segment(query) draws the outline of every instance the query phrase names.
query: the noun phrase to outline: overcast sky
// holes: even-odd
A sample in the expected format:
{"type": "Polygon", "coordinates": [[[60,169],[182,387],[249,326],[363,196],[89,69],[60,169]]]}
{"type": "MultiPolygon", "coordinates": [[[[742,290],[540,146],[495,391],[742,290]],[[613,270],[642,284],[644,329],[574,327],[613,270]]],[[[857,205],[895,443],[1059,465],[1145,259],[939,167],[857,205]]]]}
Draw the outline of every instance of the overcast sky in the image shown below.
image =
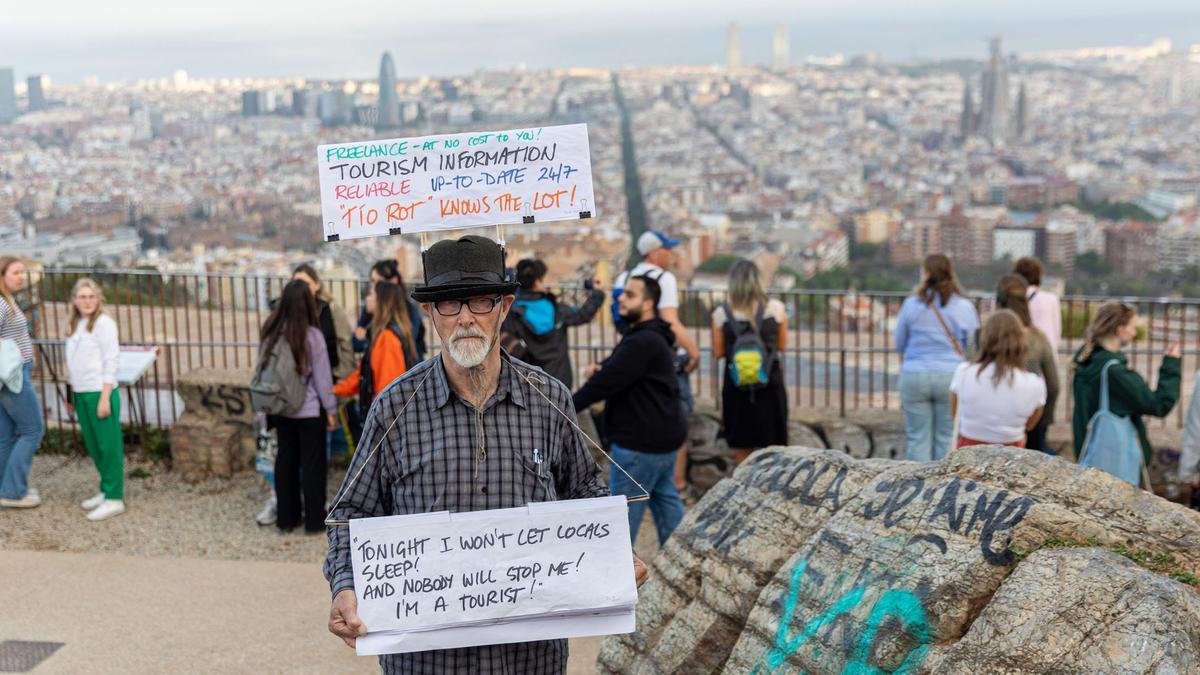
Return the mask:
{"type": "Polygon", "coordinates": [[[43,72],[55,81],[72,82],[94,74],[105,80],[166,77],[178,67],[197,77],[372,77],[382,50],[392,51],[400,77],[468,73],[483,67],[601,66],[719,63],[724,61],[725,28],[731,20],[742,25],[743,62],[768,63],[774,24],[788,25],[793,61],[808,55],[878,51],[888,60],[985,56],[985,36],[1002,33],[1007,51],[1146,43],[1156,37],[1169,37],[1179,46],[1200,42],[1200,0],[1159,0],[1135,3],[1124,0],[922,0],[834,3],[797,0],[605,0],[580,9],[576,3],[523,0],[444,0],[434,3],[351,0],[207,0],[185,3],[144,0],[49,0],[4,0],[0,5],[0,67],[13,66],[18,76],[43,72]]]}

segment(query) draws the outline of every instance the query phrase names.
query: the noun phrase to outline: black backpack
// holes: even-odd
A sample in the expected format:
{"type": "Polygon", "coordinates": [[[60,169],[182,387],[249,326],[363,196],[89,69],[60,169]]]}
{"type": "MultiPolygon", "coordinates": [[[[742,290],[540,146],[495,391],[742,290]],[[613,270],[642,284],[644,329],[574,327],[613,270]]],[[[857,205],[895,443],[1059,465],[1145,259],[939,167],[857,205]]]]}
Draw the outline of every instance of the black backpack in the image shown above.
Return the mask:
{"type": "Polygon", "coordinates": [[[776,356],[775,350],[767,347],[761,336],[761,328],[765,315],[765,304],[760,304],[753,322],[735,319],[732,309],[728,304],[723,304],[726,319],[733,331],[735,339],[732,345],[728,346],[726,359],[733,384],[740,390],[751,391],[765,388],[769,382],[776,356]]]}

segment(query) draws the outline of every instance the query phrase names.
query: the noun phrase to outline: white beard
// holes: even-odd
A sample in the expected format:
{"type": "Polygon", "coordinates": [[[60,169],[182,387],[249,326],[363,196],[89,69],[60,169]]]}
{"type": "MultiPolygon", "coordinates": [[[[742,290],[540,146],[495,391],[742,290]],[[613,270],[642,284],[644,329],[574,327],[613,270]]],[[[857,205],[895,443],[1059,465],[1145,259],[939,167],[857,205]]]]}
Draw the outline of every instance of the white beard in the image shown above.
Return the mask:
{"type": "Polygon", "coordinates": [[[496,341],[498,334],[489,340],[487,334],[477,329],[458,328],[450,337],[447,343],[447,350],[452,359],[462,368],[471,369],[481,366],[485,361],[496,341]],[[482,338],[481,339],[461,340],[466,337],[482,338]]]}

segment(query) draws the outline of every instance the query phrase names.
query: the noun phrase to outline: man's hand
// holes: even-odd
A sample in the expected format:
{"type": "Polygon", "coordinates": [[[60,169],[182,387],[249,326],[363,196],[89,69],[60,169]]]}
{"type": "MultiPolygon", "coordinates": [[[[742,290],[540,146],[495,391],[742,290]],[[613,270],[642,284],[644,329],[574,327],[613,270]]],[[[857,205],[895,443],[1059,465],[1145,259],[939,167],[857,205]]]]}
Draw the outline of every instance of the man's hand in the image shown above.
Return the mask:
{"type": "Polygon", "coordinates": [[[1165,355],[1166,357],[1181,358],[1181,346],[1179,342],[1176,342],[1170,345],[1165,355]]]}
{"type": "Polygon", "coordinates": [[[367,634],[367,629],[357,614],[357,601],[352,589],[346,589],[339,592],[335,597],[332,604],[328,626],[330,632],[339,637],[350,647],[355,647],[356,637],[367,634]]]}
{"type": "Polygon", "coordinates": [[[604,282],[600,278],[597,277],[592,279],[592,286],[593,290],[604,292],[604,282]]]}
{"type": "Polygon", "coordinates": [[[367,331],[365,327],[355,327],[354,333],[354,337],[360,341],[365,340],[367,336],[367,331]]]}
{"type": "Polygon", "coordinates": [[[600,371],[602,366],[599,364],[592,364],[585,369],[585,379],[589,379],[593,376],[600,371]]]}
{"type": "Polygon", "coordinates": [[[635,575],[635,582],[637,587],[640,588],[650,577],[649,571],[645,564],[634,554],[632,558],[635,575]]]}
{"type": "Polygon", "coordinates": [[[684,372],[689,374],[693,372],[698,368],[700,361],[700,355],[698,351],[688,353],[688,359],[683,369],[684,372]]]}
{"type": "Polygon", "coordinates": [[[338,419],[336,415],[330,414],[327,417],[327,431],[332,431],[336,430],[339,426],[338,419]]]}

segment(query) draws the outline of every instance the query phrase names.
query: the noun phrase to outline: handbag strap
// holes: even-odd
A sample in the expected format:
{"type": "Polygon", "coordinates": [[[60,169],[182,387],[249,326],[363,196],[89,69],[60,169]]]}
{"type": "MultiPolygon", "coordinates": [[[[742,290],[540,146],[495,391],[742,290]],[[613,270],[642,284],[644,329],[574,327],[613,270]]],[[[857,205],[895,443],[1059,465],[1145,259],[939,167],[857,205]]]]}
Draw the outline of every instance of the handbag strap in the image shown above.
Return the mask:
{"type": "Polygon", "coordinates": [[[935,303],[935,299],[931,298],[928,305],[933,312],[955,350],[960,358],[965,358],[965,353],[958,341],[954,336],[948,325],[935,303]]]}
{"type": "Polygon", "coordinates": [[[1101,394],[1100,398],[1099,409],[1106,412],[1110,412],[1110,400],[1108,382],[1108,370],[1119,360],[1113,359],[1106,363],[1102,370],[1101,381],[1101,394]]]}

